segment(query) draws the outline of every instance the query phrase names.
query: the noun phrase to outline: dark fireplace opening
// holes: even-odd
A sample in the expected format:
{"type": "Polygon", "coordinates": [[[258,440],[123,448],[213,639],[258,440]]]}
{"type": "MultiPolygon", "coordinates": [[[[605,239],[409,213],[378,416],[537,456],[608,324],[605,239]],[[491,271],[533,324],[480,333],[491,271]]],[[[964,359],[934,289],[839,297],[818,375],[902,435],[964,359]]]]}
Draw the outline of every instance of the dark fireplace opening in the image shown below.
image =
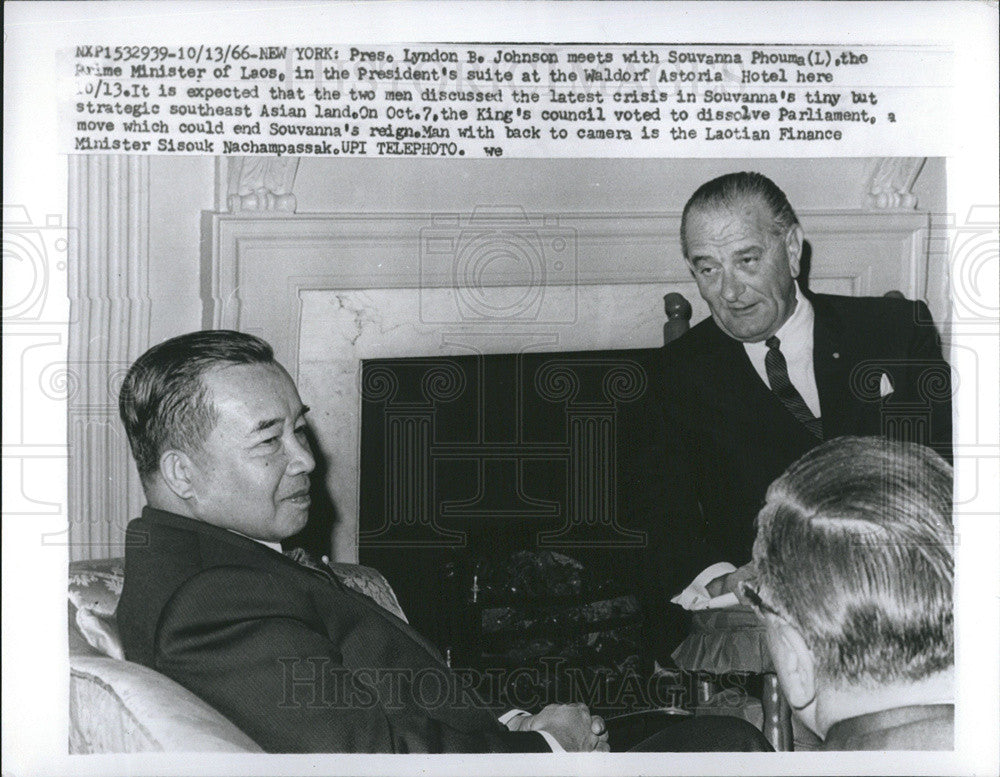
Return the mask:
{"type": "Polygon", "coordinates": [[[650,680],[638,570],[647,534],[634,524],[628,509],[649,473],[628,473],[628,424],[640,423],[655,352],[635,350],[487,355],[364,360],[362,367],[360,562],[378,568],[391,583],[412,625],[436,643],[454,668],[469,672],[470,683],[502,705],[534,710],[551,702],[583,701],[606,714],[681,704],[684,690],[650,680]]]}

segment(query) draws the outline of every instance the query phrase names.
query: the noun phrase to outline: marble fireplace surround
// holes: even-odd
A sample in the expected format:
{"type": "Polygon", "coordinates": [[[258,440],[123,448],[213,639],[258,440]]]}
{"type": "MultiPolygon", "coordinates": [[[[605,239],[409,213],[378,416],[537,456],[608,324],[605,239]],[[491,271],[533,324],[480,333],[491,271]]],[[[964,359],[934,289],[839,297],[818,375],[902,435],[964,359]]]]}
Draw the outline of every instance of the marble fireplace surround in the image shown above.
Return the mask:
{"type": "MultiPolygon", "coordinates": [[[[204,328],[235,328],[265,337],[298,384],[327,470],[326,485],[339,513],[332,537],[333,556],[340,561],[357,561],[361,360],[367,358],[651,347],[662,344],[663,295],[676,290],[692,302],[694,323],[708,314],[681,259],[678,243],[679,213],[578,213],[547,217],[512,212],[464,214],[399,213],[367,214],[333,213],[298,214],[269,212],[203,213],[201,289],[204,328]]],[[[914,212],[835,211],[799,213],[812,253],[810,288],[853,295],[877,295],[896,288],[912,299],[927,295],[927,215],[914,212]]]]}

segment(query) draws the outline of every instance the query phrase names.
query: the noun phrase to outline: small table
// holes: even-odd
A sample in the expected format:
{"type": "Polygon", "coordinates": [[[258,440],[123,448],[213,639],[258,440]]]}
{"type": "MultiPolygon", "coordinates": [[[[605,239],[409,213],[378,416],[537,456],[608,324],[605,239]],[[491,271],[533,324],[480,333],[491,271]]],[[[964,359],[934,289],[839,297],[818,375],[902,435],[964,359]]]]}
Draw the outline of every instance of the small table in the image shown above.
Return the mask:
{"type": "MultiPolygon", "coordinates": [[[[791,710],[778,685],[777,677],[766,645],[764,625],[752,609],[743,605],[730,608],[696,611],[692,613],[692,631],[671,655],[677,666],[683,670],[702,675],[749,674],[761,675],[763,680],[762,704],[763,718],[762,732],[778,752],[792,750],[791,710]]],[[[699,703],[704,703],[710,690],[699,685],[699,703]]]]}

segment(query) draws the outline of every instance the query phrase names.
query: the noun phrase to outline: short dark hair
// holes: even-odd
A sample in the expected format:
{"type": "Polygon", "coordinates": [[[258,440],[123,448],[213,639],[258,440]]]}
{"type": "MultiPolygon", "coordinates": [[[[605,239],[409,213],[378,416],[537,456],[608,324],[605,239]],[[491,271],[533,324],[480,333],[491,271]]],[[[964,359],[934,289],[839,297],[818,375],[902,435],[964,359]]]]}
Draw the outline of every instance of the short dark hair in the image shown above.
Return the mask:
{"type": "Polygon", "coordinates": [[[724,175],[709,181],[698,188],[685,205],[682,215],[680,231],[683,255],[688,258],[686,235],[688,220],[692,211],[699,210],[724,208],[734,210],[755,199],[765,205],[773,217],[774,231],[783,235],[792,227],[800,223],[785,194],[775,183],[765,176],[756,172],[738,172],[724,175]]]}
{"type": "Polygon", "coordinates": [[[119,394],[119,411],[140,476],[145,484],[158,469],[160,454],[169,447],[192,452],[200,447],[217,422],[217,414],[202,378],[205,373],[223,364],[274,363],[273,349],[258,337],[231,330],[206,330],[189,333],[167,340],[147,350],[129,369],[119,394]]]}
{"type": "Polygon", "coordinates": [[[765,506],[756,518],[758,531],[753,554],[760,576],[760,597],[797,628],[816,658],[819,675],[836,686],[885,684],[920,680],[954,665],[953,624],[953,581],[952,468],[930,448],[914,443],[891,442],[880,438],[842,437],[827,442],[803,456],[769,487],[765,506]]]}

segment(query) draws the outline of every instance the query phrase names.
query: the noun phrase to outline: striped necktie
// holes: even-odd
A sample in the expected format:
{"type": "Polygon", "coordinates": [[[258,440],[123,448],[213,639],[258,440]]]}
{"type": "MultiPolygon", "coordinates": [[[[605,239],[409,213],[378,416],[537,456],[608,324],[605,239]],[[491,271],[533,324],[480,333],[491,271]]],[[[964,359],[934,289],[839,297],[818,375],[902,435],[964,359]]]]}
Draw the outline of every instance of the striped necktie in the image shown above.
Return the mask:
{"type": "Polygon", "coordinates": [[[811,433],[819,439],[823,438],[821,421],[814,416],[799,393],[790,380],[786,360],[780,349],[780,340],[775,336],[771,336],[765,341],[768,351],[765,357],[765,366],[768,379],[772,390],[796,420],[803,424],[811,433]]]}

